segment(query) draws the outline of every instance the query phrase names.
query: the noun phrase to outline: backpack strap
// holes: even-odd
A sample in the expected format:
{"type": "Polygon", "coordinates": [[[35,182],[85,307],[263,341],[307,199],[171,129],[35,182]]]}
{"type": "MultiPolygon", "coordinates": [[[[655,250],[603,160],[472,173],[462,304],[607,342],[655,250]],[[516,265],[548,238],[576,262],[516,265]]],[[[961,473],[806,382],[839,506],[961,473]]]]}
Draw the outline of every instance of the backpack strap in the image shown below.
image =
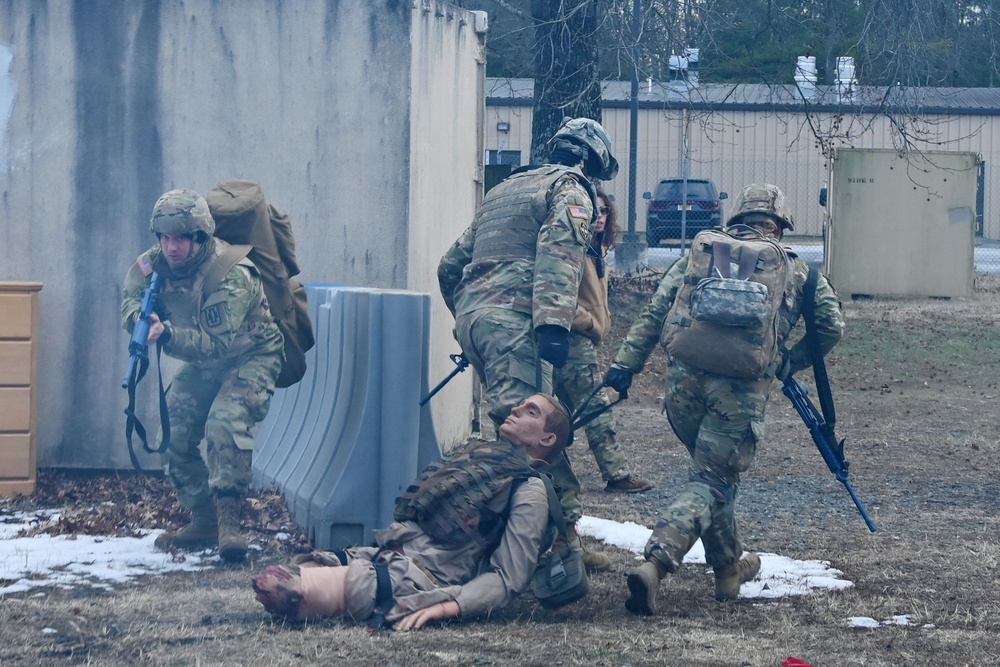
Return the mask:
{"type": "Polygon", "coordinates": [[[730,278],[731,252],[731,248],[730,244],[716,240],[712,245],[712,266],[709,271],[710,275],[714,273],[719,278],[730,278]]]}
{"type": "Polygon", "coordinates": [[[748,280],[757,268],[758,261],[761,251],[760,247],[752,249],[748,247],[743,247],[739,260],[739,268],[738,277],[742,280],[748,280]]]}
{"type": "MultiPolygon", "coordinates": [[[[551,479],[546,473],[538,475],[545,485],[548,503],[550,525],[554,526],[560,537],[564,538],[568,542],[568,536],[567,529],[563,515],[562,506],[551,479]]],[[[551,531],[547,531],[546,535],[543,541],[540,553],[543,553],[551,547],[554,540],[551,531]]]]}
{"type": "Polygon", "coordinates": [[[214,292],[228,272],[247,256],[254,246],[246,245],[228,245],[217,257],[206,273],[202,283],[202,294],[206,297],[214,292]]]}

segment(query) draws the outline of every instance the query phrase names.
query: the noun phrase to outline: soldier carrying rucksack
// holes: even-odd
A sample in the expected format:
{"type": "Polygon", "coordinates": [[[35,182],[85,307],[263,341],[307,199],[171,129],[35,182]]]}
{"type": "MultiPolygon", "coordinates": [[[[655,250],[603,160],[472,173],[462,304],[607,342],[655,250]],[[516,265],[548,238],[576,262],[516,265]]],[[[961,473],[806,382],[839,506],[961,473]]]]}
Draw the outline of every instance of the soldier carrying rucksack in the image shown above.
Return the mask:
{"type": "Polygon", "coordinates": [[[192,510],[192,522],[181,530],[162,533],[154,543],[159,550],[218,548],[222,559],[230,561],[243,560],[248,547],[240,531],[240,506],[250,484],[254,426],[267,415],[271,395],[284,363],[284,338],[270,310],[260,270],[246,258],[248,247],[234,253],[231,245],[215,237],[216,225],[206,200],[195,191],[178,189],[164,193],[154,205],[150,228],[158,243],[140,256],[127,273],[121,310],[123,327],[131,332],[139,318],[145,289],[156,275],[160,290],[149,323],[147,344],[183,362],[174,376],[164,401],[168,424],[160,438],[165,467],[181,504],[192,510]],[[205,438],[207,455],[204,459],[198,446],[205,438]],[[232,254],[232,261],[221,261],[232,254]]]}
{"type": "Polygon", "coordinates": [[[646,562],[628,575],[626,609],[637,614],[653,614],[659,581],[679,568],[684,556],[700,537],[704,545],[707,563],[714,568],[716,600],[725,601],[738,597],[741,584],[755,577],[761,561],[755,552],[744,556],[733,510],[741,474],[747,470],[764,435],[764,413],[772,381],[786,363],[792,372],[811,366],[810,343],[803,339],[786,352],[784,346],[801,313],[806,314],[819,357],[830,351],[840,339],[845,324],[839,299],[827,279],[778,242],[794,225],[784,193],[774,184],[751,184],[739,194],[725,229],[700,232],[692,241],[691,252],[670,266],[650,301],[633,324],[604,381],[619,392],[628,390],[633,374],[641,370],[658,341],[669,355],[664,406],[670,425],[691,456],[687,486],[660,516],[645,549],[646,562]]]}

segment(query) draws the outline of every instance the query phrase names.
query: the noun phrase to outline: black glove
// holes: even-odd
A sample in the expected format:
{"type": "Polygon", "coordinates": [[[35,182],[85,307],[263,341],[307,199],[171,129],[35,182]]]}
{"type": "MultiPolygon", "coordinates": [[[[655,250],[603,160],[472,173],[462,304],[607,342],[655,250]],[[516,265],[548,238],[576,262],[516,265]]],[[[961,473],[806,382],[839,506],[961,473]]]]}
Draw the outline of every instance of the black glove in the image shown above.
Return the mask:
{"type": "Polygon", "coordinates": [[[556,369],[564,366],[568,358],[570,331],[556,325],[541,325],[535,329],[535,333],[539,357],[544,360],[550,362],[556,369]]]}
{"type": "Polygon", "coordinates": [[[631,386],[633,375],[632,371],[623,367],[612,365],[607,372],[604,379],[603,385],[613,388],[623,399],[628,398],[628,390],[631,386]]]}

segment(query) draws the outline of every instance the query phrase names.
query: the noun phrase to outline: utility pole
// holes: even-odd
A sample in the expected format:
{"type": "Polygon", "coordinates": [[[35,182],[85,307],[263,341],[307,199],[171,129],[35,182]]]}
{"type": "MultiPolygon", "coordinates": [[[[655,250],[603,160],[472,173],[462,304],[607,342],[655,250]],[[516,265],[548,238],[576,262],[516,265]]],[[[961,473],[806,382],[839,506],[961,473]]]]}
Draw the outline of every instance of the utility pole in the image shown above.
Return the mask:
{"type": "Polygon", "coordinates": [[[639,53],[638,41],[641,33],[641,0],[633,0],[633,11],[631,31],[632,35],[632,43],[631,52],[633,64],[631,76],[628,193],[627,230],[623,235],[622,241],[615,247],[615,262],[617,270],[630,274],[637,272],[642,254],[646,249],[646,243],[640,239],[635,229],[636,223],[637,160],[638,108],[639,75],[638,71],[639,53]]]}

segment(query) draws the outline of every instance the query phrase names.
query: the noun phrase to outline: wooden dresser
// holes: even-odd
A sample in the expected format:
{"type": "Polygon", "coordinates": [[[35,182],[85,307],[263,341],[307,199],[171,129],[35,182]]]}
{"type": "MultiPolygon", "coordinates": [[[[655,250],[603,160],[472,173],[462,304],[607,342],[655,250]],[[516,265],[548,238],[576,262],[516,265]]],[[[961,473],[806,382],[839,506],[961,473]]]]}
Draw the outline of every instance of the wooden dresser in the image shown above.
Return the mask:
{"type": "Polygon", "coordinates": [[[43,284],[32,282],[0,282],[0,495],[31,494],[35,491],[36,473],[38,396],[37,377],[39,338],[39,293],[43,284]]]}

